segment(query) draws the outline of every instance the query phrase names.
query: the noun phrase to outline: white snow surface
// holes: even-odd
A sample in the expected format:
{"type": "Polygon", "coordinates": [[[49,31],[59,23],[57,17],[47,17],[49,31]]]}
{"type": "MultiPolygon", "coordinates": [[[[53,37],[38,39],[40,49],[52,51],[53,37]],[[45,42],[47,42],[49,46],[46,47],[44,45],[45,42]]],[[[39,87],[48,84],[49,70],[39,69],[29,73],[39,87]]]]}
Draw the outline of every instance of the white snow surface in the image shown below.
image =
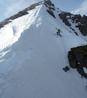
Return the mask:
{"type": "Polygon", "coordinates": [[[68,65],[68,61],[67,54],[70,49],[70,48],[78,46],[87,44],[86,40],[84,39],[80,36],[75,35],[75,33],[69,31],[71,30],[66,26],[64,24],[58,16],[56,11],[55,14],[57,19],[54,18],[47,13],[44,5],[39,5],[34,9],[28,12],[30,13],[14,20],[1,29],[0,30],[0,98],[87,98],[87,89],[85,88],[87,84],[87,80],[81,77],[76,71],[77,70],[70,69],[70,71],[66,72],[63,71],[63,68],[68,65]],[[56,35],[56,31],[57,32],[56,28],[57,28],[61,29],[61,33],[62,37],[56,35]]]}

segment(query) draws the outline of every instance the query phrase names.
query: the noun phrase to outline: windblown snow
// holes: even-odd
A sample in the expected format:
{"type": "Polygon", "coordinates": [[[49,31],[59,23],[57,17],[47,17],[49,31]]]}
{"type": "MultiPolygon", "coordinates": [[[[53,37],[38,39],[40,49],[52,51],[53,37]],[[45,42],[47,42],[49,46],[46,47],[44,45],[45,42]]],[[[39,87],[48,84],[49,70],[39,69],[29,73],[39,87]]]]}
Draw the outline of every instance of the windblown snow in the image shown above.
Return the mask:
{"type": "MultiPolygon", "coordinates": [[[[87,84],[87,80],[86,80],[79,75],[75,70],[71,69],[67,73],[63,71],[63,67],[69,65],[68,62],[67,53],[70,49],[70,48],[82,45],[87,44],[86,40],[82,37],[78,36],[65,25],[59,17],[58,15],[58,11],[55,11],[55,13],[56,19],[51,16],[51,15],[47,13],[46,8],[43,4],[38,6],[34,9],[27,12],[29,13],[25,15],[14,20],[10,20],[11,22],[0,29],[0,98],[87,98],[87,90],[86,86],[87,84]],[[61,37],[56,35],[57,30],[55,29],[57,28],[61,29],[61,37]]],[[[79,35],[79,30],[78,33],[79,35]]]]}

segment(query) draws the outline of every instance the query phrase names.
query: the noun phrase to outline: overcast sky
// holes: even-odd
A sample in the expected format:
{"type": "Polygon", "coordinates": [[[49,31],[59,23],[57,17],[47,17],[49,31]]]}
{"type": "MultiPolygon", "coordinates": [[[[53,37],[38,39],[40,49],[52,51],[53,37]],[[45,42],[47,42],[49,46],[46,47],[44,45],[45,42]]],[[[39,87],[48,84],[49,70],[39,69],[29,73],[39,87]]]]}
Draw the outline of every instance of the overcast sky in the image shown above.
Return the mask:
{"type": "MultiPolygon", "coordinates": [[[[6,18],[6,17],[10,17],[8,16],[12,15],[17,12],[23,9],[31,4],[35,2],[40,1],[41,0],[0,0],[0,13],[1,13],[0,17],[0,21],[6,18]]],[[[81,14],[87,13],[87,0],[50,0],[54,2],[53,3],[57,4],[56,5],[56,7],[58,7],[63,10],[68,11],[73,11],[75,13],[83,13],[81,14]]]]}

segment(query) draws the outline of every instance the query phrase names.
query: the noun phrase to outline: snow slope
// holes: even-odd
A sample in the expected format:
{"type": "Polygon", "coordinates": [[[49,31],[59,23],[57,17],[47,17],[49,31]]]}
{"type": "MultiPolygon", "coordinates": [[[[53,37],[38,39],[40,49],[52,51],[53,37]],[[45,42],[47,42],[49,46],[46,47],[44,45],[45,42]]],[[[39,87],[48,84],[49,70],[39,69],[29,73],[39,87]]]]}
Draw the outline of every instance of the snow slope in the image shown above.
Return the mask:
{"type": "Polygon", "coordinates": [[[30,13],[14,20],[10,23],[0,30],[0,41],[1,39],[0,46],[0,50],[1,48],[0,55],[0,98],[87,98],[87,91],[85,87],[87,84],[87,80],[86,80],[79,75],[76,71],[71,69],[69,72],[65,73],[62,68],[63,68],[67,65],[68,65],[67,53],[70,49],[72,47],[78,46],[82,45],[87,44],[86,40],[81,37],[78,36],[74,33],[69,31],[71,30],[66,26],[64,24],[58,16],[56,11],[55,14],[57,19],[54,18],[46,12],[46,8],[43,4],[38,6],[34,9],[28,12],[30,13]],[[62,32],[62,34],[61,32],[62,37],[56,35],[57,30],[56,29],[56,28],[60,28],[62,32]]]}

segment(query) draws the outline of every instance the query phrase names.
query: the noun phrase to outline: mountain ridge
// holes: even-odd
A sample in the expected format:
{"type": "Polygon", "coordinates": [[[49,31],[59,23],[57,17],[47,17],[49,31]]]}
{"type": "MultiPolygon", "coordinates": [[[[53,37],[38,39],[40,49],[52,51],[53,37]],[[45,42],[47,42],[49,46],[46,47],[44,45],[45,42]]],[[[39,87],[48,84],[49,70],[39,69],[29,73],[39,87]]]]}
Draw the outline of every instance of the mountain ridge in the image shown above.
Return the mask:
{"type": "MultiPolygon", "coordinates": [[[[71,27],[72,30],[76,32],[75,33],[77,32],[72,28],[70,21],[69,23],[69,20],[73,21],[71,22],[76,24],[76,28],[78,28],[82,34],[82,35],[86,36],[87,34],[87,25],[86,20],[87,22],[87,16],[85,15],[81,16],[80,14],[76,14],[76,15],[69,12],[61,11],[58,7],[58,11],[59,10],[62,12],[60,13],[59,14],[59,15],[61,19],[65,24],[66,25],[70,27],[71,27]]],[[[50,3],[49,6],[48,6],[46,5],[48,4],[44,2],[46,2],[46,0],[45,1],[41,1],[37,3],[35,3],[24,9],[25,10],[20,11],[16,14],[6,19],[1,22],[0,23],[0,28],[4,27],[5,25],[9,23],[13,20],[17,18],[25,15],[29,13],[27,11],[34,9],[35,7],[41,5],[41,4],[45,4],[45,6],[49,8],[50,9],[55,10],[55,7],[53,3],[52,2],[50,3]],[[50,5],[51,7],[51,3],[52,3],[53,8],[52,6],[52,8],[49,7],[50,5]]],[[[49,12],[51,11],[47,10],[49,14],[50,14],[55,18],[57,18],[53,15],[52,14],[54,13],[50,12],[52,13],[49,12]]]]}
{"type": "Polygon", "coordinates": [[[49,6],[47,3],[46,7],[43,3],[43,5],[40,5],[29,11],[26,12],[29,14],[24,15],[13,20],[2,28],[0,30],[0,98],[29,98],[81,98],[85,98],[87,97],[87,93],[86,89],[87,81],[84,77],[82,79],[81,77],[75,69],[71,69],[67,72],[66,73],[63,69],[67,66],[69,67],[68,57],[68,50],[69,52],[72,47],[82,46],[87,44],[86,38],[82,35],[80,31],[74,27],[76,25],[73,25],[73,28],[77,31],[77,35],[73,30],[71,30],[69,26],[65,25],[65,24],[61,19],[58,14],[62,11],[53,6],[55,5],[49,6]],[[58,30],[60,30],[59,34],[58,30]]]}

